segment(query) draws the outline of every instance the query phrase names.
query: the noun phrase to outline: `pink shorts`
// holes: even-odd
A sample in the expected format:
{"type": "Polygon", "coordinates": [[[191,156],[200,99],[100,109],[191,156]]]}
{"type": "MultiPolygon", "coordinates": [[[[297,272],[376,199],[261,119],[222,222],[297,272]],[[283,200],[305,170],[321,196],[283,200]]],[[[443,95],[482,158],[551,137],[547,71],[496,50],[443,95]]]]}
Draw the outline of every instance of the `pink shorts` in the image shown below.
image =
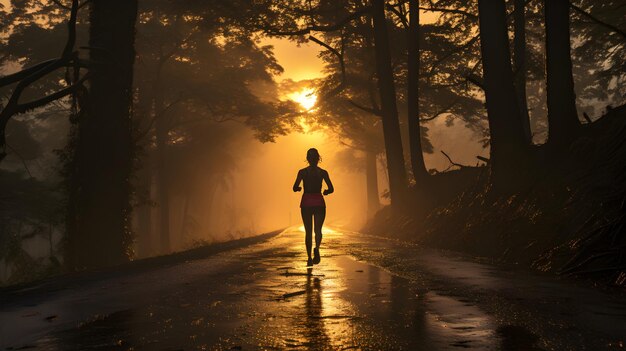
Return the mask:
{"type": "Polygon", "coordinates": [[[325,203],[323,195],[319,193],[304,193],[301,200],[300,207],[325,207],[325,203]]]}

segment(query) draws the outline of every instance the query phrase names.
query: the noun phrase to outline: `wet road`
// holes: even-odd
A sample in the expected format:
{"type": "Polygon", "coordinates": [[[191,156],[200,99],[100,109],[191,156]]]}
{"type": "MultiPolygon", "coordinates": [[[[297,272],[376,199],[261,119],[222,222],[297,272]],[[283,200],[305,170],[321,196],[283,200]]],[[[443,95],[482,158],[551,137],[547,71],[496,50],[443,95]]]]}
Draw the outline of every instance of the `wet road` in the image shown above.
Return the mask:
{"type": "Polygon", "coordinates": [[[626,300],[623,294],[603,292],[556,279],[476,263],[462,257],[352,232],[327,230],[324,238],[321,263],[312,269],[306,269],[303,235],[299,228],[292,228],[266,241],[217,254],[203,259],[156,267],[141,271],[121,271],[55,290],[35,286],[27,290],[1,294],[0,315],[0,349],[83,350],[206,350],[301,349],[324,350],[587,350],[622,349],[626,332],[626,300]]]}

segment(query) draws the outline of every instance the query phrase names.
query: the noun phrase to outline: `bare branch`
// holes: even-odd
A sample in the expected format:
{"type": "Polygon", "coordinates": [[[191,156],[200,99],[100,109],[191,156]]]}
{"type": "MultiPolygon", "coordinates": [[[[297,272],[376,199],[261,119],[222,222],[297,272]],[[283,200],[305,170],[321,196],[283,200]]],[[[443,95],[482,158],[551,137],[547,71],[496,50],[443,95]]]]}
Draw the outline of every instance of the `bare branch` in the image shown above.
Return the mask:
{"type": "Polygon", "coordinates": [[[15,83],[40,70],[46,66],[52,63],[57,61],[59,59],[52,59],[37,64],[28,68],[26,68],[14,73],[0,77],[0,87],[2,87],[15,83]]]}
{"type": "Polygon", "coordinates": [[[72,5],[70,13],[70,17],[67,24],[68,28],[68,38],[64,49],[61,57],[70,57],[74,49],[75,44],[76,40],[76,25],[78,8],[79,8],[78,0],[72,0],[72,5]]]}
{"type": "Polygon", "coordinates": [[[444,109],[440,110],[432,116],[424,118],[420,118],[420,122],[425,122],[433,120],[443,114],[448,112],[458,103],[458,99],[455,99],[452,103],[445,107],[444,109]]]}
{"type": "Polygon", "coordinates": [[[454,162],[450,157],[445,151],[441,150],[441,152],[448,160],[452,166],[456,166],[460,168],[469,168],[470,166],[459,164],[454,162]]]}
{"type": "Polygon", "coordinates": [[[26,103],[17,105],[15,110],[15,114],[23,113],[36,108],[44,106],[52,102],[62,98],[69,95],[74,92],[79,88],[82,87],[82,83],[89,79],[89,74],[86,74],[74,84],[65,88],[54,93],[39,99],[26,103]]]}
{"type": "MultiPolygon", "coordinates": [[[[28,111],[35,108],[43,106],[51,102],[64,97],[76,91],[88,77],[86,76],[65,88],[42,98],[23,104],[19,104],[19,100],[24,90],[31,84],[61,67],[67,66],[78,59],[78,53],[72,50],[75,46],[76,34],[75,30],[77,13],[79,5],[77,0],[73,0],[70,17],[68,21],[69,29],[68,38],[61,57],[57,59],[44,62],[6,77],[3,77],[2,82],[8,84],[18,82],[7,102],[0,112],[0,156],[0,162],[6,155],[6,137],[5,133],[7,123],[14,115],[28,111]]],[[[80,71],[76,62],[75,72],[80,71]]]]}
{"type": "Polygon", "coordinates": [[[420,11],[421,10],[432,12],[436,12],[449,13],[459,14],[467,17],[473,20],[478,20],[478,16],[469,12],[457,9],[442,8],[436,7],[419,7],[420,11]]]}
{"type": "MultiPolygon", "coordinates": [[[[338,59],[340,65],[341,73],[341,81],[339,85],[327,93],[325,94],[323,98],[339,93],[344,87],[346,83],[346,72],[344,59],[343,52],[339,52],[338,50],[325,43],[311,35],[310,34],[309,39],[310,40],[325,48],[335,55],[338,59]]],[[[343,46],[341,50],[343,51],[343,46]]]]}
{"type": "Polygon", "coordinates": [[[483,79],[475,74],[471,74],[471,73],[466,76],[467,80],[483,90],[485,89],[483,79]]]}
{"type": "Polygon", "coordinates": [[[484,163],[488,164],[490,163],[490,159],[479,155],[477,155],[476,158],[481,161],[486,162],[484,163]]]}
{"type": "Polygon", "coordinates": [[[19,82],[16,87],[10,99],[9,98],[9,103],[14,102],[16,105],[23,90],[31,84],[40,79],[46,75],[56,70],[69,64],[72,58],[70,57],[62,57],[51,63],[45,66],[41,69],[28,76],[19,82]]]}
{"type": "Polygon", "coordinates": [[[394,5],[388,4],[387,5],[387,9],[396,15],[396,16],[400,21],[405,29],[407,29],[409,28],[409,24],[407,19],[405,15],[397,9],[394,5]]]}
{"type": "Polygon", "coordinates": [[[382,117],[382,112],[380,109],[372,108],[361,105],[350,99],[346,99],[347,102],[353,106],[363,111],[367,112],[376,116],[382,117]]]}
{"type": "Polygon", "coordinates": [[[294,30],[275,30],[268,24],[266,28],[262,28],[267,35],[274,36],[293,36],[310,34],[311,31],[328,32],[335,31],[341,29],[345,25],[350,22],[356,19],[361,17],[369,12],[370,8],[369,7],[365,7],[347,16],[343,19],[338,22],[331,25],[322,26],[314,24],[310,25],[305,28],[294,30]]]}

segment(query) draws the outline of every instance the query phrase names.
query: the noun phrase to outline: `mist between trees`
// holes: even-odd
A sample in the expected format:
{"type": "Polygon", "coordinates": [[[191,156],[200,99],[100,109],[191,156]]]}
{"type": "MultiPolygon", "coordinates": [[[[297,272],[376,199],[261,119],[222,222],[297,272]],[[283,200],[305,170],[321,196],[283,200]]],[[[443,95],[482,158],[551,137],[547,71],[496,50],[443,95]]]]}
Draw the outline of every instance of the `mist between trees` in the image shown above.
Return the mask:
{"type": "MultiPolygon", "coordinates": [[[[318,142],[329,167],[336,169],[346,195],[339,195],[335,220],[354,227],[366,224],[374,231],[382,224],[402,229],[402,218],[420,222],[476,185],[490,204],[524,193],[543,178],[586,169],[584,157],[578,152],[583,141],[603,139],[605,130],[623,128],[601,123],[604,114],[623,115],[624,92],[624,6],[618,1],[515,0],[439,1],[397,0],[242,1],[86,0],[27,1],[1,2],[2,109],[0,113],[0,257],[2,282],[14,283],[64,271],[98,267],[250,235],[296,223],[297,212],[283,194],[304,157],[305,149],[318,142]],[[297,82],[280,78],[284,68],[264,40],[271,37],[319,46],[323,77],[297,82]],[[442,140],[444,135],[471,135],[459,149],[483,148],[479,155],[451,153],[442,140]],[[292,93],[313,90],[317,101],[309,109],[288,98],[292,93]],[[447,166],[439,169],[425,162],[435,153],[447,166]]],[[[556,193],[570,182],[551,186],[556,193]]],[[[485,204],[471,214],[490,208],[485,204]]]]}

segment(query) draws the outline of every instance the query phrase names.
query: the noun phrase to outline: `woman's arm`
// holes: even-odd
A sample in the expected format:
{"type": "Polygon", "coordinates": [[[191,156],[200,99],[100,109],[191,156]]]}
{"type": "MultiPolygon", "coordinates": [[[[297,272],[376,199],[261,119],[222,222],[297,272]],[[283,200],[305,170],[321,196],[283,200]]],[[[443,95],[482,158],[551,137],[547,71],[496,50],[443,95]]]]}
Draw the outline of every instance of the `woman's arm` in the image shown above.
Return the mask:
{"type": "Polygon", "coordinates": [[[300,183],[302,180],[302,176],[301,171],[299,171],[296,178],[295,182],[293,186],[293,191],[296,192],[297,192],[301,191],[300,183]]]}
{"type": "Polygon", "coordinates": [[[324,190],[323,194],[326,195],[330,194],[334,192],[334,188],[332,183],[329,177],[329,175],[327,171],[324,171],[323,178],[327,185],[328,189],[324,190]]]}

